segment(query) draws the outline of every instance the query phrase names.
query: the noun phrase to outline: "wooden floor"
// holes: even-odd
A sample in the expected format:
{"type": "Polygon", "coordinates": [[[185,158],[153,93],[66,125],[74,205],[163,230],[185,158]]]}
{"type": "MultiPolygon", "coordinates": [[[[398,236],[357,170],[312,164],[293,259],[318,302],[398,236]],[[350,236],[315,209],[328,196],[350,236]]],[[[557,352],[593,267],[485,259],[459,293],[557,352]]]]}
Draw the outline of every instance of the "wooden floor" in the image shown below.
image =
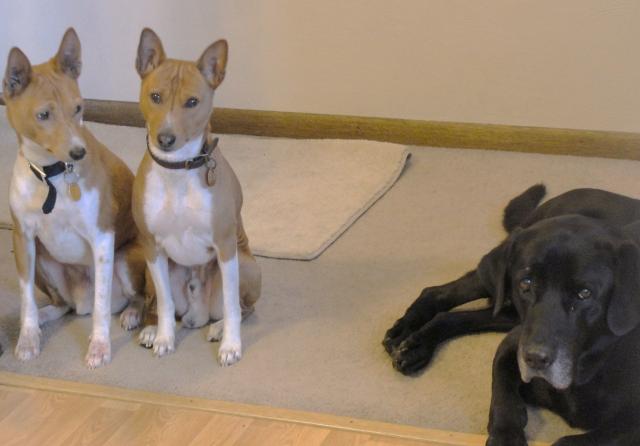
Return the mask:
{"type": "Polygon", "coordinates": [[[102,445],[176,445],[181,446],[212,445],[249,446],[348,446],[484,446],[485,436],[456,433],[327,415],[234,403],[206,400],[35,377],[0,372],[0,445],[68,446],[77,445],[97,446],[102,445]]]}
{"type": "Polygon", "coordinates": [[[7,445],[145,445],[276,445],[360,445],[393,446],[434,445],[438,444],[310,426],[299,424],[212,413],[152,404],[117,401],[100,398],[29,389],[19,389],[3,386],[0,390],[0,444],[7,445]]]}

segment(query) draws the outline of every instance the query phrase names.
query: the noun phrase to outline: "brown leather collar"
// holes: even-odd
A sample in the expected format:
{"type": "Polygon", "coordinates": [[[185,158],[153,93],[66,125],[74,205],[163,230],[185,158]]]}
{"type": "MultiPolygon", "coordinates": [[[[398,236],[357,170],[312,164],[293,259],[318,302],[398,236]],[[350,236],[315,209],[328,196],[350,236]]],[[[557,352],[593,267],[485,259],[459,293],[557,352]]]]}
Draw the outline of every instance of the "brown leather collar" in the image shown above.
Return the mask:
{"type": "Polygon", "coordinates": [[[154,155],[149,146],[148,135],[147,136],[147,149],[152,159],[159,165],[168,169],[184,169],[189,170],[198,168],[206,164],[211,158],[213,152],[217,146],[219,137],[213,138],[212,144],[208,144],[207,138],[205,138],[200,154],[195,157],[182,161],[178,161],[172,162],[160,159],[154,155]]]}

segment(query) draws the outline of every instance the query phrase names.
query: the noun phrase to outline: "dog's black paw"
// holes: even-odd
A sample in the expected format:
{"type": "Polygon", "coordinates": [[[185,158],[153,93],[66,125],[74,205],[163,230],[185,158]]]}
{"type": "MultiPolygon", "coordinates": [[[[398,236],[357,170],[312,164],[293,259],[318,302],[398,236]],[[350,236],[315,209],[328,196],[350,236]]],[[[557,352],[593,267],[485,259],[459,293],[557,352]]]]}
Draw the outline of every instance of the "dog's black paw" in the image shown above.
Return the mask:
{"type": "Polygon", "coordinates": [[[405,318],[402,318],[397,320],[393,326],[386,332],[384,339],[382,343],[386,351],[390,354],[411,334],[411,330],[409,330],[405,318]]]}
{"type": "Polygon", "coordinates": [[[427,366],[433,357],[437,344],[424,337],[419,337],[414,335],[409,337],[400,344],[392,353],[392,363],[394,368],[405,375],[412,375],[418,372],[427,366]]]}
{"type": "Polygon", "coordinates": [[[524,434],[524,432],[506,432],[492,433],[489,437],[486,443],[486,446],[527,446],[528,444],[524,434]]]}

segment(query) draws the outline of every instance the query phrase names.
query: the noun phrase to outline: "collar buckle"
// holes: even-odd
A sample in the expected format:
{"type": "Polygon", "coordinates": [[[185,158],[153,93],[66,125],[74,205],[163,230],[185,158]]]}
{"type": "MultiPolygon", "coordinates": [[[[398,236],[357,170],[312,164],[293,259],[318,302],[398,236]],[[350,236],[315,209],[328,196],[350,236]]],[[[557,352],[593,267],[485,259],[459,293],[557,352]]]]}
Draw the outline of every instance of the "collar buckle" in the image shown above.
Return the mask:
{"type": "Polygon", "coordinates": [[[29,167],[40,176],[40,180],[43,181],[47,178],[47,176],[42,167],[36,164],[29,162],[29,167]]]}

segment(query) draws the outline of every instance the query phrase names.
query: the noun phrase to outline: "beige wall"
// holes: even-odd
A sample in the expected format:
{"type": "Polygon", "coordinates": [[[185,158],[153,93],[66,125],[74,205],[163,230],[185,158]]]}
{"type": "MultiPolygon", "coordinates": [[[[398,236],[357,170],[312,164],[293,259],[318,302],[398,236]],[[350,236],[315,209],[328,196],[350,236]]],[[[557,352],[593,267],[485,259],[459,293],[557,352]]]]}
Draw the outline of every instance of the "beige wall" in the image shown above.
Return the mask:
{"type": "Polygon", "coordinates": [[[83,43],[85,67],[80,83],[85,97],[131,100],[137,99],[138,80],[132,65],[141,27],[152,26],[160,35],[170,56],[195,59],[210,42],[224,35],[230,42],[230,62],[227,79],[220,89],[217,105],[229,107],[438,120],[633,131],[640,131],[640,0],[359,0],[39,0],[1,1],[0,6],[0,56],[4,62],[10,46],[19,45],[36,62],[52,55],[66,26],[75,26],[83,43]]]}

